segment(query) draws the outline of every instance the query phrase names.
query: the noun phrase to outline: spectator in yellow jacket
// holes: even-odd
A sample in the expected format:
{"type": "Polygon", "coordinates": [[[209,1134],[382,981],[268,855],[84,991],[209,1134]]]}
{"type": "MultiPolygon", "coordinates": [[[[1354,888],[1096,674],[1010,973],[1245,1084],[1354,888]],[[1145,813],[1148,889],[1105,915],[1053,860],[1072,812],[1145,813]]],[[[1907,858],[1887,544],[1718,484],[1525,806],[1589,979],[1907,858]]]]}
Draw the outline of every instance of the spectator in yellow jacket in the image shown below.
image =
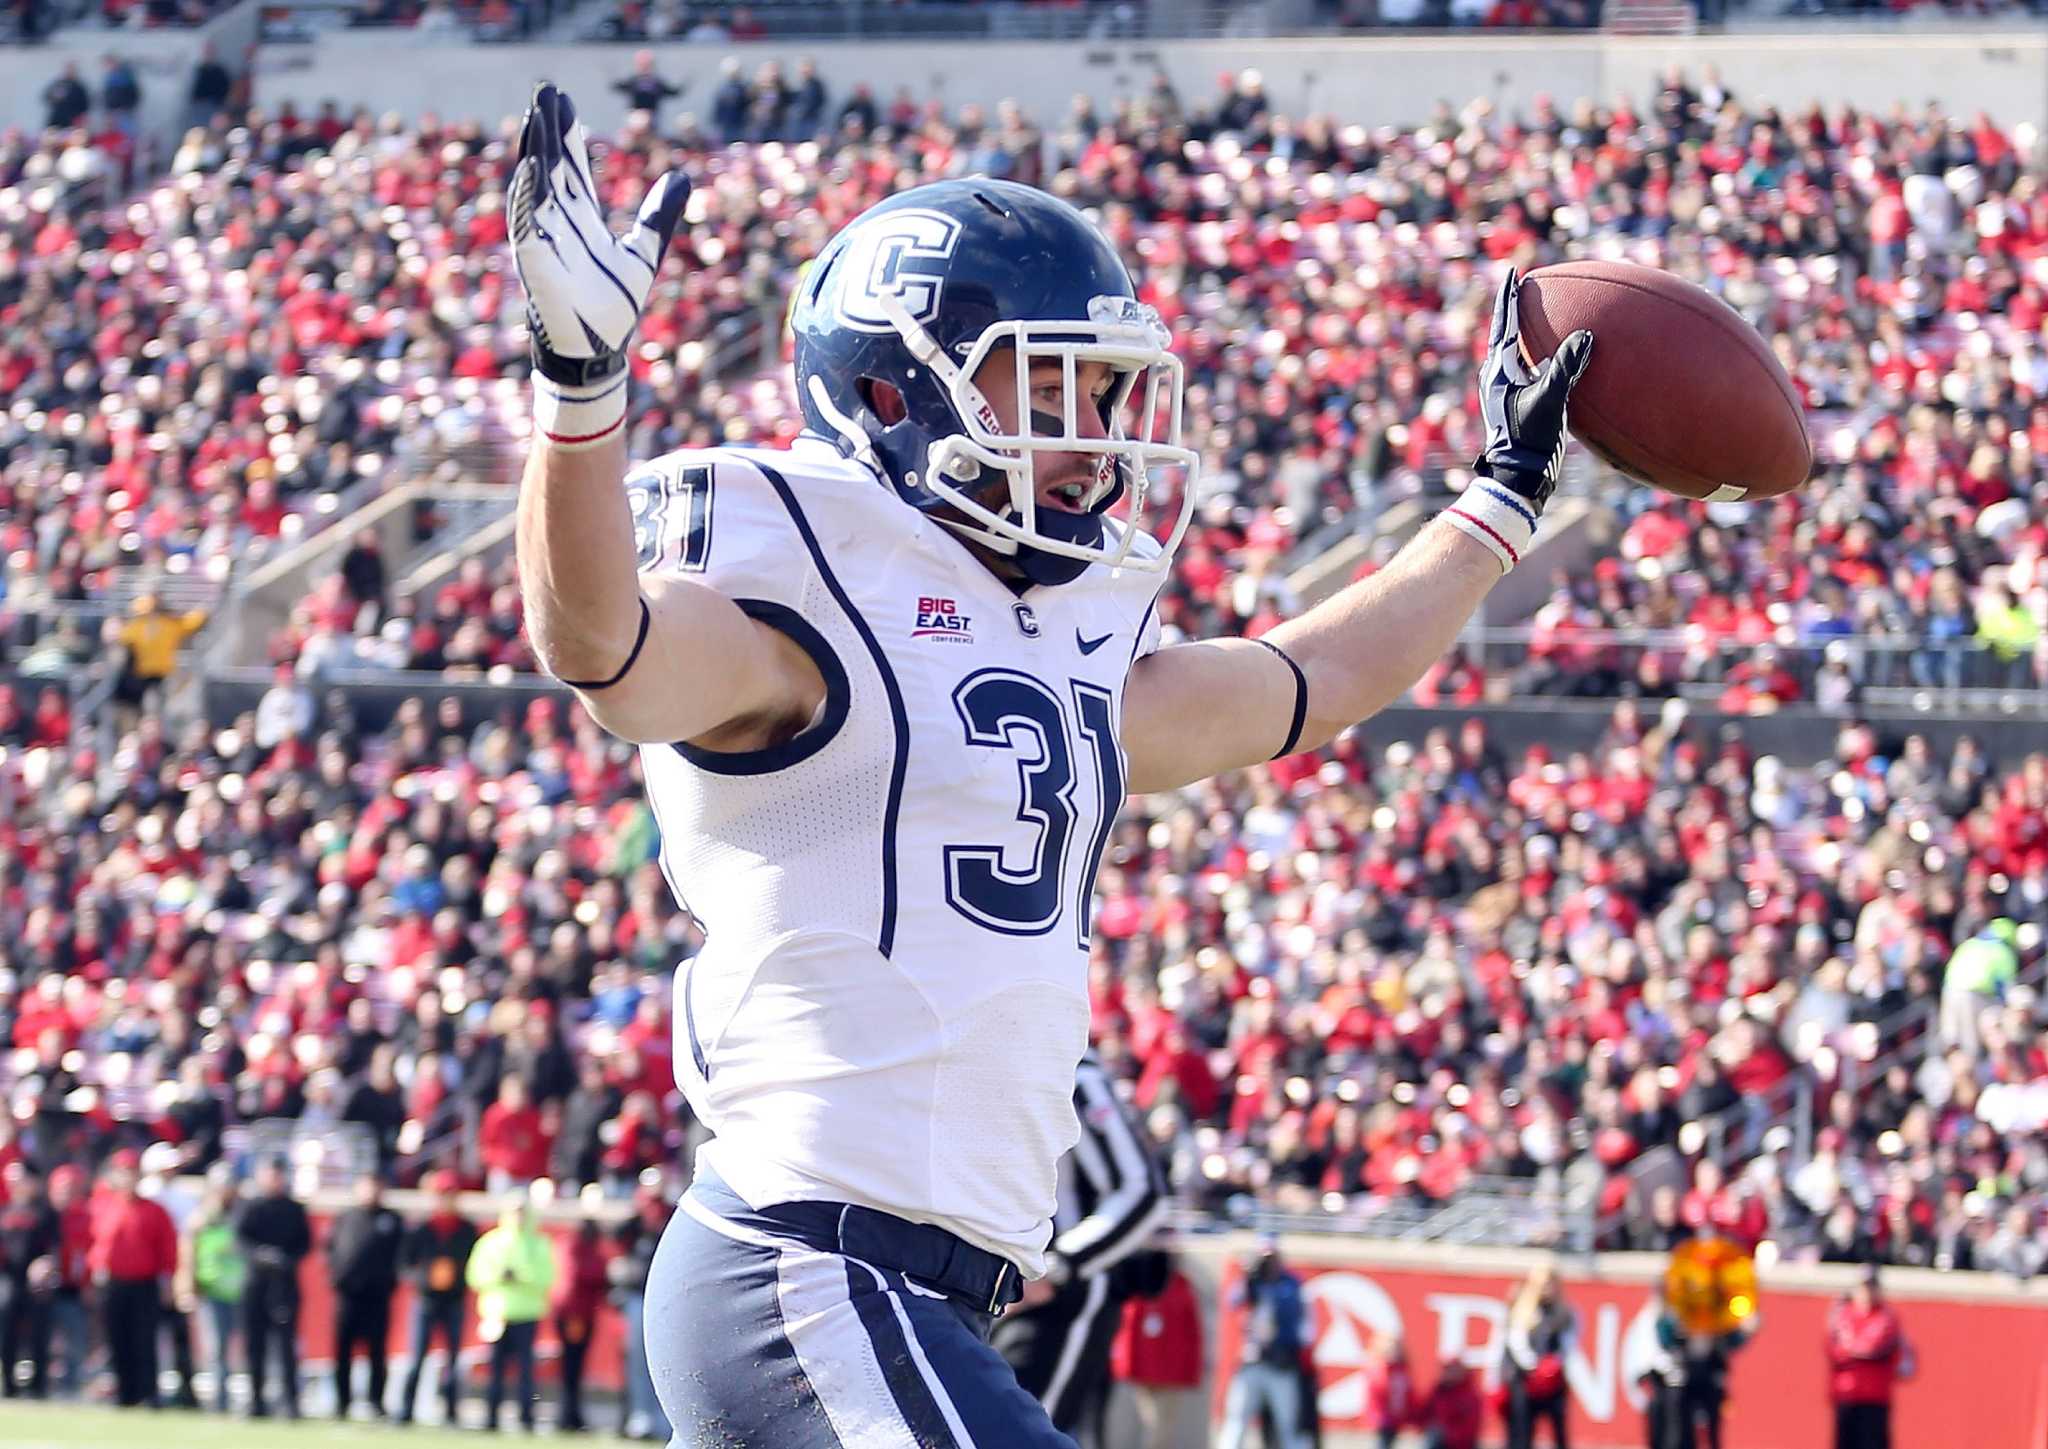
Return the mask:
{"type": "Polygon", "coordinates": [[[538,1325],[546,1311],[557,1268],[549,1240],[538,1226],[535,1197],[531,1191],[504,1210],[496,1227],[482,1235],[473,1249],[464,1276],[477,1297],[480,1337],[491,1346],[486,1427],[497,1430],[507,1368],[517,1365],[520,1419],[528,1431],[534,1429],[537,1400],[535,1381],[535,1343],[538,1325]]]}
{"type": "Polygon", "coordinates": [[[2030,684],[2031,658],[2040,635],[2040,626],[2029,606],[2018,600],[1998,579],[1986,579],[1979,592],[1976,611],[1977,637],[1989,647],[1998,672],[1992,683],[2004,687],[2026,687],[2030,684]]]}
{"type": "Polygon", "coordinates": [[[109,642],[118,643],[126,654],[115,692],[121,703],[138,708],[150,692],[159,688],[175,669],[179,652],[186,640],[204,625],[207,615],[202,611],[174,614],[163,610],[156,595],[146,594],[135,599],[128,619],[117,622],[110,620],[107,627],[109,642]]]}

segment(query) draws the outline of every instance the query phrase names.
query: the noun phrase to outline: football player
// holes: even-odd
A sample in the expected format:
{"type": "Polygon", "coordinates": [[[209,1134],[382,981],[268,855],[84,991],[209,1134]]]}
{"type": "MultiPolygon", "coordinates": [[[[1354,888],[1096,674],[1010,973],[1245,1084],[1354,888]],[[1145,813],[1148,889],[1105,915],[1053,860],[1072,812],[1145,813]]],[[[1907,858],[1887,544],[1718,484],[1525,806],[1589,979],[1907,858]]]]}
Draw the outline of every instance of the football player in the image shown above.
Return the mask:
{"type": "Polygon", "coordinates": [[[624,236],[609,232],[581,125],[567,96],[542,84],[526,116],[508,214],[532,332],[535,438],[518,499],[517,544],[528,631],[539,658],[613,734],[639,744],[666,877],[708,938],[674,980],[678,1078],[693,1109],[714,1132],[650,1270],[647,1358],[679,1446],[1070,1445],[987,1341],[996,1316],[1046,1270],[1059,1160],[1078,1136],[1071,1094],[1090,1028],[1085,979],[1093,876],[1120,801],[1321,745],[1398,697],[1446,647],[1532,538],[1563,455],[1566,396],[1591,352],[1583,333],[1533,372],[1519,358],[1512,277],[1499,295],[1485,375],[1483,476],[1384,569],[1261,639],[1162,644],[1154,603],[1198,490],[1199,458],[1181,439],[1182,370],[1112,247],[1078,211],[1040,191],[993,180],[948,180],[889,197],[846,225],[805,273],[792,318],[805,437],[789,451],[687,450],[634,465],[624,451],[629,342],[690,191],[681,175],[659,178],[624,236]]]}

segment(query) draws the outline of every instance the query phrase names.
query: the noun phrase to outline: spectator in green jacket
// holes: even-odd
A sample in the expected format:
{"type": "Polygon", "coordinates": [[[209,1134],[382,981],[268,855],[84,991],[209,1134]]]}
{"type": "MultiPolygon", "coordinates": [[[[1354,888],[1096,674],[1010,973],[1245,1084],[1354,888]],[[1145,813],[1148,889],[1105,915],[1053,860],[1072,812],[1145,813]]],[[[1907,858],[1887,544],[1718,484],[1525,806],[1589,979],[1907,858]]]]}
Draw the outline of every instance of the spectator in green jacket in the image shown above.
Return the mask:
{"type": "Polygon", "coordinates": [[[2032,682],[2028,677],[2032,654],[2040,633],[2040,626],[2027,606],[2014,598],[2004,584],[1994,578],[1986,578],[1979,592],[1976,613],[1978,638],[1988,645],[1996,662],[1998,675],[1992,683],[2005,687],[2026,687],[2032,682]]]}
{"type": "Polygon", "coordinates": [[[210,1178],[200,1202],[185,1225],[179,1267],[174,1282],[174,1294],[182,1312],[199,1312],[205,1321],[215,1411],[227,1413],[230,1352],[247,1275],[247,1261],[242,1253],[233,1219],[236,1192],[230,1178],[210,1178]]]}
{"type": "Polygon", "coordinates": [[[1976,1055],[1981,1042],[1981,1012],[2002,1000],[2017,978],[2019,966],[2017,923],[2001,916],[1988,923],[1982,931],[1960,943],[1950,957],[1943,975],[1939,1022],[1942,1041],[1976,1055]]]}
{"type": "Polygon", "coordinates": [[[546,1310],[556,1271],[555,1256],[537,1221],[535,1194],[531,1190],[504,1210],[496,1227],[481,1236],[469,1259],[465,1278],[477,1297],[480,1337],[491,1346],[486,1428],[498,1430],[506,1371],[517,1364],[520,1419],[528,1430],[534,1429],[537,1400],[535,1381],[535,1343],[538,1325],[546,1310]]]}

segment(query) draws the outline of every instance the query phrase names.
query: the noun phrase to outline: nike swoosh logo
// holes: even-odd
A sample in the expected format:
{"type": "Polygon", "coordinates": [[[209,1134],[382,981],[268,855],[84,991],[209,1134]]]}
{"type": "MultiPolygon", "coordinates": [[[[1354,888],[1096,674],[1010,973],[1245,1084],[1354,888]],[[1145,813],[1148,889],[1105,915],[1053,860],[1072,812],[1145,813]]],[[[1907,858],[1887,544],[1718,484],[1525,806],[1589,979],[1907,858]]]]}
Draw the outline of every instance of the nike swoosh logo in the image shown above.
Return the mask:
{"type": "Polygon", "coordinates": [[[1084,637],[1077,628],[1076,635],[1077,645],[1082,655],[1089,655],[1096,651],[1112,637],[1112,633],[1106,633],[1092,640],[1084,637]]]}

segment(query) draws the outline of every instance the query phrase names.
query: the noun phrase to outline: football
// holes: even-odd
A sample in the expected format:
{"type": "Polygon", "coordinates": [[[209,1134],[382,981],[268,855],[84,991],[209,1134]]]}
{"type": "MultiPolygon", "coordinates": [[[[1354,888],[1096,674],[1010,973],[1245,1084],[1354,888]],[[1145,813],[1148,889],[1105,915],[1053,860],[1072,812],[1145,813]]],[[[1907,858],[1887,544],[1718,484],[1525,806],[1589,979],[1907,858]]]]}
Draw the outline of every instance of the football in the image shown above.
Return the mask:
{"type": "Polygon", "coordinates": [[[1654,268],[1609,261],[1576,261],[1533,270],[1522,281],[1519,310],[1523,350],[1533,364],[1546,360],[1574,329],[1590,329],[1596,338],[1590,368],[1570,395],[1569,428],[1589,449],[1626,474],[1681,496],[1712,501],[1740,501],[1778,496],[1802,485],[1811,473],[1812,454],[1800,398],[1766,341],[1731,308],[1701,287],[1654,268]]]}

